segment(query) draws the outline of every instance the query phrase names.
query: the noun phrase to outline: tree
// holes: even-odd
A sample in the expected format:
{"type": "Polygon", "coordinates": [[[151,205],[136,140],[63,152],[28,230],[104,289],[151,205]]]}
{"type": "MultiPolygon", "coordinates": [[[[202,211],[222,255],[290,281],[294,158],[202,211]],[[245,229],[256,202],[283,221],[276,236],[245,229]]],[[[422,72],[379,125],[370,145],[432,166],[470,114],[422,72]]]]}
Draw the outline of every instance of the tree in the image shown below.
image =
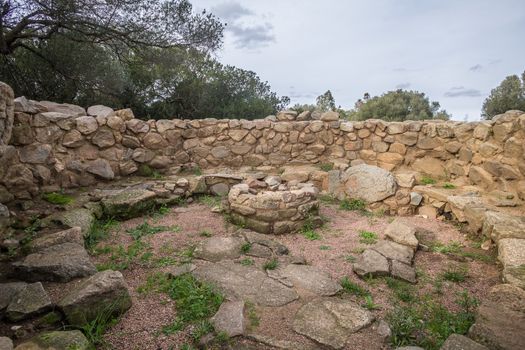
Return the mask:
{"type": "Polygon", "coordinates": [[[321,95],[316,98],[316,110],[323,112],[330,111],[335,111],[336,107],[336,105],[335,100],[330,90],[328,90],[323,94],[321,95]]]}
{"type": "Polygon", "coordinates": [[[485,119],[491,119],[496,115],[504,113],[509,110],[520,110],[525,111],[525,72],[523,72],[521,79],[516,75],[507,76],[498,87],[492,89],[491,93],[485,100],[482,107],[482,117],[485,119]]]}
{"type": "Polygon", "coordinates": [[[431,103],[424,93],[399,89],[394,91],[390,91],[379,96],[365,98],[356,103],[356,108],[349,113],[349,118],[356,120],[363,120],[375,118],[391,121],[415,120],[434,119],[450,119],[449,114],[444,110],[439,110],[440,104],[434,101],[431,103]]]}

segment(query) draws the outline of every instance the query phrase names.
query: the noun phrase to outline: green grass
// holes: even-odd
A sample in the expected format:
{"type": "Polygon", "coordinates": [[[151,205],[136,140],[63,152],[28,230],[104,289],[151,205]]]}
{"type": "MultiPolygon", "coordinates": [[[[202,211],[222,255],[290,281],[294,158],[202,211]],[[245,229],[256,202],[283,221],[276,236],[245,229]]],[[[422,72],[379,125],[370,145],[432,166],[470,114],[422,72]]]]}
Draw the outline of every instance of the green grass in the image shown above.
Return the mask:
{"type": "Polygon", "coordinates": [[[126,230],[127,233],[131,235],[134,240],[140,240],[143,236],[153,235],[157,233],[168,231],[176,232],[180,232],[180,227],[176,226],[172,227],[164,226],[151,226],[148,222],[144,222],[144,223],[137,226],[133,228],[126,230]]]}
{"type": "Polygon", "coordinates": [[[301,232],[301,233],[306,239],[311,240],[319,240],[321,237],[315,230],[311,229],[303,229],[301,232]]]}
{"type": "Polygon", "coordinates": [[[56,192],[52,192],[50,193],[46,193],[42,195],[42,198],[48,202],[53,204],[60,205],[66,205],[72,203],[74,200],[74,198],[70,196],[63,193],[56,192]]]}
{"type": "Polygon", "coordinates": [[[337,200],[332,194],[322,194],[318,196],[318,198],[322,203],[327,204],[333,204],[338,201],[337,200]]]}
{"type": "Polygon", "coordinates": [[[352,211],[364,211],[366,208],[366,202],[360,199],[343,199],[340,203],[340,204],[339,208],[343,210],[352,211]]]}
{"type": "Polygon", "coordinates": [[[346,276],[340,280],[341,287],[342,285],[344,293],[348,293],[359,297],[363,297],[367,295],[370,295],[370,292],[366,289],[353,282],[346,276]]]}
{"type": "Polygon", "coordinates": [[[434,252],[440,253],[444,254],[457,253],[461,252],[462,247],[461,243],[457,242],[452,242],[448,244],[444,244],[437,242],[433,243],[432,243],[430,249],[434,252]]]}
{"type": "Polygon", "coordinates": [[[370,245],[376,243],[378,238],[377,234],[373,232],[364,230],[360,230],[359,233],[360,240],[358,241],[361,243],[370,245]]]}
{"type": "Polygon", "coordinates": [[[374,303],[372,295],[369,294],[364,296],[364,303],[361,305],[365,308],[369,310],[375,310],[380,308],[380,306],[374,303]]]}
{"type": "Polygon", "coordinates": [[[322,245],[318,247],[320,248],[318,249],[326,251],[327,250],[331,250],[332,248],[330,246],[322,245]]]}
{"type": "Polygon", "coordinates": [[[194,342],[198,342],[202,337],[214,331],[214,327],[213,326],[210,322],[209,320],[203,320],[198,322],[197,322],[191,332],[191,335],[194,341],[194,342]]]}
{"type": "Polygon", "coordinates": [[[194,246],[191,246],[187,247],[178,253],[178,255],[180,259],[180,263],[190,263],[193,259],[195,248],[194,246]]]}
{"type": "Polygon", "coordinates": [[[199,232],[199,236],[204,237],[211,237],[212,235],[212,233],[208,230],[203,230],[199,232]]]}
{"type": "Polygon", "coordinates": [[[346,256],[345,257],[345,261],[349,263],[354,263],[356,261],[356,257],[355,257],[352,255],[348,255],[346,256]]]}
{"type": "Polygon", "coordinates": [[[432,178],[427,175],[423,176],[420,181],[422,183],[420,184],[426,185],[435,184],[436,182],[436,180],[432,178]]]}
{"type": "Polygon", "coordinates": [[[334,164],[332,163],[323,163],[319,165],[321,170],[326,172],[330,171],[334,169],[334,164]]]}
{"type": "Polygon", "coordinates": [[[241,251],[241,253],[245,254],[249,252],[250,252],[251,248],[252,248],[252,244],[248,242],[247,242],[243,244],[240,249],[241,251]]]}
{"type": "Polygon", "coordinates": [[[106,239],[109,235],[110,230],[115,228],[119,226],[119,222],[111,218],[104,220],[98,220],[94,221],[86,235],[84,235],[84,243],[85,247],[88,251],[93,252],[97,244],[102,240],[106,239]]]}
{"type": "Polygon", "coordinates": [[[170,256],[163,256],[165,257],[160,257],[155,260],[153,264],[154,267],[162,267],[175,265],[178,263],[178,259],[175,258],[170,256]]]}
{"type": "Polygon", "coordinates": [[[443,186],[443,188],[448,189],[454,189],[457,187],[454,184],[450,183],[444,183],[443,186]]]}
{"type": "Polygon", "coordinates": [[[445,280],[457,283],[462,282],[464,282],[468,277],[468,272],[465,268],[457,267],[450,267],[442,273],[441,277],[445,280]]]}
{"type": "Polygon", "coordinates": [[[392,331],[392,335],[390,340],[393,347],[408,346],[406,345],[419,346],[429,350],[438,350],[451,333],[466,334],[471,325],[474,323],[474,311],[477,305],[477,300],[469,296],[467,292],[461,292],[456,302],[460,309],[454,313],[450,311],[433,299],[432,295],[428,295],[418,299],[414,302],[406,305],[399,305],[386,316],[392,331]]]}
{"type": "Polygon", "coordinates": [[[170,281],[167,274],[159,272],[154,272],[156,273],[151,274],[147,277],[146,282],[137,288],[137,292],[140,294],[147,294],[151,292],[161,292],[167,289],[169,285],[170,281]]]}
{"type": "Polygon", "coordinates": [[[204,195],[198,197],[198,202],[207,206],[211,208],[222,205],[221,204],[222,199],[220,196],[216,196],[204,195]]]}
{"type": "Polygon", "coordinates": [[[275,270],[278,266],[278,260],[276,259],[271,259],[263,264],[263,269],[266,270],[275,270]]]}
{"type": "Polygon", "coordinates": [[[413,302],[417,299],[415,287],[408,283],[403,281],[401,281],[391,277],[386,277],[385,280],[388,287],[392,290],[395,297],[401,301],[409,303],[413,302]]]}
{"type": "MultiPolygon", "coordinates": [[[[96,265],[98,271],[111,270],[117,270],[119,271],[128,269],[131,264],[137,261],[139,256],[144,257],[147,249],[150,249],[149,245],[148,245],[140,240],[136,240],[125,248],[121,245],[112,251],[109,261],[96,265]]],[[[141,259],[143,263],[148,261],[145,260],[141,259]]]]}
{"type": "Polygon", "coordinates": [[[196,324],[200,322],[205,321],[216,313],[224,298],[212,285],[197,281],[191,274],[185,274],[169,280],[165,285],[162,285],[160,291],[167,293],[169,297],[175,301],[176,311],[176,316],[174,321],[170,325],[163,327],[163,333],[168,334],[175,333],[183,329],[190,324],[196,324]]]}
{"type": "Polygon", "coordinates": [[[196,166],[192,168],[191,171],[193,174],[193,175],[197,176],[201,176],[202,175],[202,171],[200,167],[198,166],[196,166]]]}
{"type": "Polygon", "coordinates": [[[252,302],[248,301],[245,304],[247,312],[247,314],[249,322],[248,329],[252,330],[256,328],[260,325],[260,319],[256,312],[255,306],[252,302]]]}
{"type": "Polygon", "coordinates": [[[244,266],[250,266],[254,265],[254,260],[250,258],[247,258],[240,260],[240,264],[244,266]]]}
{"type": "Polygon", "coordinates": [[[119,318],[114,316],[115,311],[117,303],[116,301],[110,304],[98,314],[96,318],[82,326],[81,330],[87,339],[90,343],[98,348],[102,348],[105,346],[105,342],[103,336],[107,329],[108,329],[115,325],[119,322],[119,318]]]}

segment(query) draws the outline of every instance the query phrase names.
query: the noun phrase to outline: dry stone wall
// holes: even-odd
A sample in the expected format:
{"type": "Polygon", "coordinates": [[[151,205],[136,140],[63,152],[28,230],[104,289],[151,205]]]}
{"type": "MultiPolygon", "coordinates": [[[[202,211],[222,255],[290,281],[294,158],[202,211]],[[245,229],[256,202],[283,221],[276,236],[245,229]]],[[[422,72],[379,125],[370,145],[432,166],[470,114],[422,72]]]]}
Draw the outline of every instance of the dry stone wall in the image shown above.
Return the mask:
{"type": "Polygon", "coordinates": [[[525,197],[525,113],[518,111],[510,111],[489,121],[465,123],[460,122],[426,121],[386,122],[377,119],[358,122],[342,121],[334,112],[308,116],[284,112],[275,117],[258,120],[138,120],[129,109],[115,111],[105,106],[93,106],[87,109],[72,105],[30,101],[22,97],[12,101],[12,92],[5,84],[0,86],[0,134],[5,143],[0,149],[0,202],[5,203],[17,199],[29,199],[39,193],[80,186],[90,186],[96,183],[134,174],[143,166],[162,172],[173,172],[182,166],[206,168],[223,166],[230,167],[289,166],[293,165],[333,163],[336,169],[363,163],[375,165],[395,173],[410,171],[467,184],[471,183],[488,190],[499,189],[518,192],[525,197]],[[13,115],[12,133],[5,127],[13,115]]]}

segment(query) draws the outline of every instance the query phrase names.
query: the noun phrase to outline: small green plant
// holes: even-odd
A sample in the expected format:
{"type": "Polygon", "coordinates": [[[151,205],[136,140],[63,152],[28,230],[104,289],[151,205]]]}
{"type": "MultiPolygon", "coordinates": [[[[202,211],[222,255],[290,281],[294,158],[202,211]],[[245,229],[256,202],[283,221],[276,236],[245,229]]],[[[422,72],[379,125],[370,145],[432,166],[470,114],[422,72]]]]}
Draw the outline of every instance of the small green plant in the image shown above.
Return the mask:
{"type": "Polygon", "coordinates": [[[249,266],[254,265],[254,260],[249,258],[245,258],[241,260],[240,259],[240,264],[244,266],[249,266]]]}
{"type": "Polygon", "coordinates": [[[154,272],[156,273],[151,274],[147,277],[146,282],[137,288],[137,292],[140,294],[146,294],[152,292],[162,292],[168,288],[170,282],[167,274],[159,272],[154,272]]]}
{"type": "Polygon", "coordinates": [[[466,280],[468,276],[468,272],[465,268],[457,267],[449,267],[447,270],[442,273],[442,278],[445,280],[458,283],[458,282],[462,282],[466,280]]]}
{"type": "Polygon", "coordinates": [[[369,310],[375,310],[380,308],[380,306],[374,303],[372,296],[369,294],[364,296],[364,303],[361,305],[365,308],[369,310]]]}
{"type": "Polygon", "coordinates": [[[360,243],[371,245],[376,243],[378,238],[377,234],[373,232],[364,230],[361,230],[359,231],[360,243]]]}
{"type": "Polygon", "coordinates": [[[177,259],[170,256],[163,256],[165,257],[161,257],[155,260],[154,264],[154,267],[162,267],[175,265],[179,262],[178,261],[177,259]]]}
{"type": "Polygon", "coordinates": [[[199,236],[204,237],[211,237],[212,235],[212,233],[208,230],[203,230],[199,232],[199,236]]]}
{"type": "Polygon", "coordinates": [[[85,324],[81,327],[82,332],[90,343],[96,346],[100,346],[104,344],[103,336],[107,329],[113,326],[119,322],[119,318],[114,317],[115,311],[118,307],[117,306],[119,301],[114,301],[116,302],[110,304],[98,313],[95,319],[85,324]]]}
{"type": "Polygon", "coordinates": [[[319,247],[320,250],[326,250],[324,251],[328,250],[331,250],[332,248],[330,246],[322,245],[320,246],[319,247]]]}
{"type": "Polygon", "coordinates": [[[414,287],[408,283],[390,277],[386,277],[385,280],[387,285],[393,292],[395,297],[400,300],[404,302],[412,302],[416,300],[416,295],[414,287]]]}
{"type": "Polygon", "coordinates": [[[454,184],[450,183],[444,183],[443,186],[443,188],[448,189],[454,189],[457,187],[454,184]]]}
{"type": "Polygon", "coordinates": [[[437,183],[435,182],[437,181],[427,175],[424,175],[421,179],[421,184],[425,185],[429,185],[437,183]]]}
{"type": "Polygon", "coordinates": [[[437,242],[431,244],[431,250],[434,252],[445,254],[457,253],[461,252],[462,247],[461,243],[457,242],[452,242],[448,244],[444,244],[437,242]]]}
{"type": "Polygon", "coordinates": [[[98,220],[94,221],[86,235],[84,235],[84,244],[87,250],[93,252],[97,244],[102,240],[108,237],[110,230],[116,228],[119,224],[119,222],[111,218],[104,220],[98,220]]]}
{"type": "Polygon", "coordinates": [[[340,209],[350,211],[364,211],[366,208],[366,202],[360,199],[343,199],[340,203],[340,209]]]}
{"type": "Polygon", "coordinates": [[[109,261],[105,263],[97,264],[97,271],[112,270],[125,270],[129,268],[130,264],[136,261],[139,256],[144,256],[144,251],[150,247],[146,244],[139,240],[132,243],[125,248],[121,245],[120,245],[115,249],[113,251],[109,261]]]}
{"type": "Polygon", "coordinates": [[[353,263],[357,260],[356,259],[353,255],[349,255],[345,256],[345,261],[349,263],[353,263]]]}
{"type": "Polygon", "coordinates": [[[191,333],[192,339],[193,337],[194,342],[198,342],[203,336],[214,331],[213,325],[211,324],[209,320],[198,321],[197,323],[193,329],[191,333]]]}
{"type": "Polygon", "coordinates": [[[327,204],[333,204],[338,200],[331,194],[322,194],[318,196],[318,198],[322,203],[327,204]]]}
{"type": "Polygon", "coordinates": [[[248,253],[248,251],[249,253],[252,247],[252,244],[248,242],[244,243],[241,247],[241,252],[244,254],[248,253]]]}
{"type": "Polygon", "coordinates": [[[169,325],[163,328],[164,334],[169,334],[177,332],[183,329],[189,324],[195,324],[206,320],[215,314],[224,299],[222,295],[210,284],[199,282],[189,273],[170,279],[169,283],[162,287],[161,291],[166,293],[175,301],[177,313],[175,320],[169,325]]]}
{"type": "Polygon", "coordinates": [[[216,196],[205,195],[198,197],[198,201],[203,204],[211,208],[218,206],[220,206],[222,198],[220,196],[216,196]]]}
{"type": "Polygon", "coordinates": [[[343,287],[343,291],[347,293],[361,297],[363,297],[370,294],[370,292],[366,289],[353,282],[346,276],[340,280],[341,287],[342,286],[343,287]]]}
{"type": "Polygon", "coordinates": [[[263,264],[263,269],[266,270],[275,270],[278,266],[278,260],[274,258],[268,261],[263,264]]]}
{"type": "Polygon", "coordinates": [[[151,226],[148,222],[144,222],[144,223],[137,226],[133,228],[126,230],[127,233],[131,235],[134,240],[140,240],[142,237],[162,232],[169,231],[179,232],[181,228],[177,227],[157,226],[151,226]]]}
{"type": "Polygon", "coordinates": [[[319,240],[321,237],[315,230],[309,229],[304,230],[304,228],[301,232],[301,233],[306,239],[311,240],[319,240]]]}
{"type": "Polygon", "coordinates": [[[334,169],[334,164],[332,163],[322,163],[320,166],[320,168],[321,170],[326,172],[330,171],[334,169]]]}
{"type": "Polygon", "coordinates": [[[247,314],[249,322],[249,324],[248,329],[252,330],[260,325],[260,319],[256,312],[255,306],[252,302],[248,301],[247,301],[245,305],[246,305],[247,314]]]}
{"type": "Polygon", "coordinates": [[[189,246],[179,252],[178,256],[180,257],[180,262],[183,263],[190,263],[193,259],[195,248],[194,246],[189,246]]]}
{"type": "Polygon", "coordinates": [[[191,169],[191,170],[193,174],[193,175],[197,176],[201,176],[202,175],[202,171],[200,167],[198,166],[196,166],[191,169]]]}
{"type": "Polygon", "coordinates": [[[46,193],[42,195],[42,198],[48,202],[53,204],[60,205],[66,205],[71,203],[74,199],[70,196],[66,194],[57,192],[52,192],[50,193],[46,193]]]}

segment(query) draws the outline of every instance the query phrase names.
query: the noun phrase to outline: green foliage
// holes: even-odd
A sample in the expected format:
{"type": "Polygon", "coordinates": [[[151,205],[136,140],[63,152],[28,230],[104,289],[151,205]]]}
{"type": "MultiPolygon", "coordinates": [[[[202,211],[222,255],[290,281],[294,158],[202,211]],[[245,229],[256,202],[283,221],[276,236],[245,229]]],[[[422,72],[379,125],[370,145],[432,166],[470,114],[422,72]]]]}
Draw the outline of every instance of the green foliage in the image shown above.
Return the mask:
{"type": "Polygon", "coordinates": [[[327,172],[333,170],[334,166],[334,164],[332,163],[323,163],[320,165],[320,169],[323,171],[327,172]]]}
{"type": "Polygon", "coordinates": [[[127,229],[126,232],[135,240],[140,240],[143,236],[153,235],[160,232],[170,231],[175,232],[179,232],[181,229],[177,226],[173,227],[163,226],[151,226],[148,222],[144,222],[144,223],[137,226],[133,228],[127,229]]]}
{"type": "Polygon", "coordinates": [[[302,228],[301,234],[307,239],[310,240],[317,240],[321,239],[321,236],[315,230],[307,228],[307,229],[302,228]]]}
{"type": "Polygon", "coordinates": [[[199,236],[204,237],[211,237],[213,234],[208,230],[203,230],[199,232],[199,236]]]}
{"type": "Polygon", "coordinates": [[[47,193],[42,195],[42,198],[48,202],[53,204],[62,205],[66,205],[70,203],[74,200],[73,197],[70,196],[63,193],[51,192],[52,193],[47,193]]]}
{"type": "Polygon", "coordinates": [[[214,331],[213,325],[211,324],[209,320],[203,320],[198,322],[197,322],[191,333],[191,335],[194,341],[197,342],[205,335],[214,331]]]}
{"type": "Polygon", "coordinates": [[[431,250],[434,252],[445,254],[457,253],[461,252],[462,247],[461,243],[457,242],[452,242],[448,244],[444,244],[437,242],[431,244],[431,250]]]}
{"type": "Polygon", "coordinates": [[[170,325],[163,328],[163,333],[168,334],[173,333],[183,329],[189,324],[195,324],[199,322],[205,321],[216,313],[224,299],[222,295],[216,291],[214,287],[206,283],[199,282],[191,274],[185,274],[174,278],[167,284],[162,287],[161,291],[166,293],[175,301],[177,313],[175,320],[170,325]]]}
{"type": "Polygon", "coordinates": [[[390,121],[418,120],[435,119],[443,119],[448,120],[450,117],[447,112],[443,110],[439,110],[440,106],[439,102],[430,102],[424,93],[399,89],[394,91],[390,91],[379,96],[358,101],[356,104],[356,109],[349,112],[349,119],[354,120],[363,120],[375,118],[390,121]]]}
{"type": "Polygon", "coordinates": [[[249,266],[254,265],[254,260],[250,258],[245,258],[241,260],[240,259],[240,264],[244,266],[249,266]]]}
{"type": "Polygon", "coordinates": [[[147,294],[151,292],[163,292],[169,287],[170,281],[167,274],[159,272],[154,273],[149,275],[145,283],[141,285],[136,289],[139,294],[147,294]]]}
{"type": "MultiPolygon", "coordinates": [[[[142,257],[145,250],[149,248],[149,246],[140,240],[136,240],[125,248],[121,244],[115,249],[113,251],[108,262],[102,263],[96,266],[98,271],[111,270],[124,270],[128,269],[131,264],[140,256],[142,257]]],[[[147,262],[147,259],[143,259],[142,263],[143,262],[147,262]]]]}
{"type": "Polygon", "coordinates": [[[331,194],[322,194],[318,196],[318,198],[322,203],[329,204],[333,204],[338,200],[331,194]]]}
{"type": "Polygon", "coordinates": [[[84,235],[84,244],[87,250],[93,252],[98,242],[108,237],[110,230],[117,227],[119,224],[119,222],[111,218],[104,220],[98,220],[94,221],[86,235],[84,235]]]}
{"type": "Polygon", "coordinates": [[[461,282],[465,281],[468,276],[468,272],[465,268],[457,267],[450,267],[442,273],[442,278],[445,280],[453,282],[461,282]]]}
{"type": "Polygon", "coordinates": [[[348,199],[344,198],[340,203],[340,209],[350,211],[364,211],[366,208],[366,202],[361,199],[348,199]]]}
{"type": "Polygon", "coordinates": [[[494,88],[484,102],[482,108],[482,117],[488,120],[492,119],[496,115],[504,113],[509,110],[518,110],[525,111],[525,72],[523,72],[521,78],[516,75],[507,76],[500,84],[498,87],[494,88]]]}
{"type": "Polygon", "coordinates": [[[104,345],[103,336],[107,329],[115,325],[119,322],[119,318],[114,318],[114,310],[116,309],[116,305],[118,305],[118,301],[113,302],[115,303],[110,303],[107,307],[97,314],[96,318],[82,326],[81,330],[86,337],[89,342],[95,346],[100,346],[104,345]]]}
{"type": "Polygon", "coordinates": [[[372,296],[372,295],[369,294],[364,296],[364,303],[361,305],[365,308],[369,310],[375,310],[380,308],[380,306],[374,303],[372,296]]]}
{"type": "Polygon", "coordinates": [[[260,319],[258,315],[257,314],[255,306],[252,302],[248,301],[247,301],[245,305],[246,305],[247,314],[249,322],[250,322],[248,326],[249,329],[252,330],[260,325],[260,319]]]}
{"type": "Polygon", "coordinates": [[[370,244],[368,245],[375,244],[377,241],[378,237],[376,233],[364,230],[360,230],[359,232],[359,236],[360,238],[359,242],[365,244],[370,244]]]}
{"type": "Polygon", "coordinates": [[[454,184],[450,183],[444,183],[443,186],[443,188],[448,189],[454,189],[457,187],[454,184]]]}
{"type": "Polygon", "coordinates": [[[341,287],[342,286],[343,287],[343,291],[347,293],[361,297],[363,297],[370,294],[368,290],[353,282],[346,276],[340,280],[341,287]]]}
{"type": "Polygon", "coordinates": [[[221,204],[222,197],[218,196],[202,195],[204,196],[199,196],[198,199],[199,203],[201,203],[211,208],[222,205],[221,204]]]}
{"type": "Polygon", "coordinates": [[[323,94],[321,95],[316,98],[316,107],[315,109],[321,112],[334,111],[335,111],[336,107],[335,100],[330,90],[328,90],[323,94]]]}
{"type": "Polygon", "coordinates": [[[263,269],[266,270],[275,270],[278,266],[278,260],[274,258],[268,261],[263,264],[263,269]]]}
{"type": "Polygon", "coordinates": [[[398,280],[390,277],[385,278],[387,286],[393,291],[395,297],[400,300],[404,302],[414,302],[417,298],[414,287],[408,283],[403,281],[398,280]]]}
{"type": "Polygon", "coordinates": [[[429,350],[435,350],[439,349],[448,336],[454,333],[461,334],[465,334],[474,322],[474,310],[477,305],[477,301],[469,296],[467,292],[462,292],[456,302],[461,309],[456,312],[451,312],[439,303],[433,300],[432,296],[421,298],[405,306],[398,306],[386,316],[392,330],[391,343],[394,347],[406,346],[407,345],[419,346],[429,350]]]}
{"type": "Polygon", "coordinates": [[[322,245],[318,247],[320,248],[318,249],[323,250],[331,250],[332,248],[330,246],[322,245]]]}
{"type": "Polygon", "coordinates": [[[436,180],[426,175],[425,175],[420,179],[421,184],[426,185],[435,184],[436,182],[436,180]]]}
{"type": "Polygon", "coordinates": [[[145,164],[140,164],[137,173],[140,176],[147,177],[159,180],[163,178],[163,175],[161,174],[157,171],[151,168],[149,165],[145,164]]]}
{"type": "Polygon", "coordinates": [[[353,255],[349,255],[345,256],[345,261],[349,263],[353,263],[357,260],[356,259],[353,255]]]}
{"type": "Polygon", "coordinates": [[[248,242],[244,243],[241,247],[241,252],[244,254],[248,253],[251,249],[252,248],[252,244],[248,242]]]}

